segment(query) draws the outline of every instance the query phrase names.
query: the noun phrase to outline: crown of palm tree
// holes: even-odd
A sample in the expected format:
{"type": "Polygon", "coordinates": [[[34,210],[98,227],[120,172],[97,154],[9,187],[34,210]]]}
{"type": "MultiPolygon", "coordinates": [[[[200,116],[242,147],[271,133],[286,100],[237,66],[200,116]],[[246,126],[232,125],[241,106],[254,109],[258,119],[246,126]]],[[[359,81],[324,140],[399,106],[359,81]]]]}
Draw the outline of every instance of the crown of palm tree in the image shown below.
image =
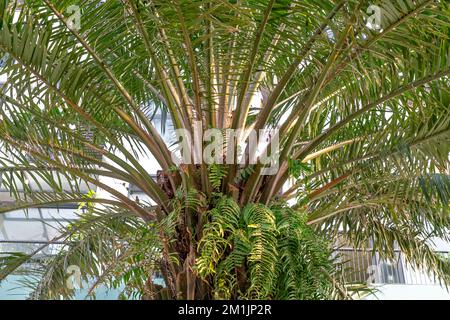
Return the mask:
{"type": "MultiPolygon", "coordinates": [[[[374,1],[194,0],[20,1],[1,1],[0,6],[0,49],[4,62],[0,74],[8,76],[0,94],[1,183],[17,198],[15,204],[1,207],[0,212],[61,203],[90,203],[90,213],[67,229],[57,239],[65,239],[69,247],[47,270],[39,290],[64,276],[63,266],[69,261],[82,261],[84,274],[97,276],[96,285],[108,279],[116,284],[126,278],[129,285],[153,291],[148,270],[163,272],[169,297],[255,297],[259,298],[324,297],[324,292],[315,292],[298,278],[305,271],[295,267],[309,264],[303,257],[315,256],[315,269],[328,271],[311,277],[327,283],[322,274],[330,274],[326,247],[315,243],[310,232],[332,241],[340,235],[356,247],[370,246],[390,259],[398,246],[413,264],[434,271],[444,282],[450,282],[450,264],[432,251],[428,240],[434,236],[449,240],[448,202],[450,190],[448,174],[449,134],[449,9],[447,1],[417,0],[374,1]],[[188,164],[177,166],[172,159],[173,148],[163,139],[152,118],[157,112],[175,128],[193,133],[196,121],[205,129],[279,129],[279,168],[273,176],[263,176],[263,165],[188,164]],[[136,186],[155,202],[151,204],[134,200],[105,183],[102,177],[116,179],[136,186]],[[141,158],[152,156],[161,168],[161,179],[155,181],[141,158]],[[87,196],[82,190],[85,185],[105,191],[110,197],[87,196]],[[42,181],[33,189],[26,184],[28,180],[42,181]],[[367,22],[378,13],[379,25],[367,22]]],[[[8,257],[2,279],[32,255],[8,257]]],[[[338,286],[340,294],[347,289],[338,286]]]]}

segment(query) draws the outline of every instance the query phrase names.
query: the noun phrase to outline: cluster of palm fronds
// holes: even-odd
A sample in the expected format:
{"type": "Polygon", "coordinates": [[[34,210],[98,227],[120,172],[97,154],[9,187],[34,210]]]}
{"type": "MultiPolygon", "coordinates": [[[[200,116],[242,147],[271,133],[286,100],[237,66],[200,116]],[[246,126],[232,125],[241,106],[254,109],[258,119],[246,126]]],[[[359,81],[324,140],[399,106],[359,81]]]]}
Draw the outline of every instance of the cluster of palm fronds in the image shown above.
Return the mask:
{"type": "MultiPolygon", "coordinates": [[[[62,230],[61,239],[67,242],[59,257],[72,256],[87,277],[129,285],[128,293],[150,298],[246,297],[251,298],[326,298],[339,284],[328,261],[329,248],[318,239],[344,238],[355,247],[370,247],[389,259],[399,247],[412,265],[435,272],[444,283],[450,283],[450,264],[430,248],[434,236],[450,241],[449,180],[450,93],[449,8],[446,0],[148,0],[24,0],[0,0],[0,76],[7,77],[0,93],[0,180],[17,202],[0,207],[0,213],[32,207],[70,203],[92,203],[91,214],[81,217],[82,232],[72,233],[73,229],[62,230]],[[265,177],[263,164],[174,164],[171,144],[164,140],[152,121],[157,113],[175,128],[193,133],[196,122],[205,130],[280,129],[280,167],[274,175],[265,177]],[[107,183],[109,178],[137,188],[153,200],[154,205],[135,200],[107,183]],[[377,5],[381,14],[380,29],[368,24],[368,7],[377,5]],[[79,28],[74,28],[68,8],[76,4],[81,12],[79,28]],[[153,156],[161,170],[156,182],[145,160],[153,156]],[[152,281],[156,270],[164,278],[165,288],[152,281]],[[86,188],[102,190],[94,199],[85,194],[86,188]]],[[[62,268],[68,264],[57,258],[46,269],[38,290],[44,298],[70,294],[61,287],[62,268]]],[[[22,255],[8,258],[2,277],[30,258],[22,255]]]]}

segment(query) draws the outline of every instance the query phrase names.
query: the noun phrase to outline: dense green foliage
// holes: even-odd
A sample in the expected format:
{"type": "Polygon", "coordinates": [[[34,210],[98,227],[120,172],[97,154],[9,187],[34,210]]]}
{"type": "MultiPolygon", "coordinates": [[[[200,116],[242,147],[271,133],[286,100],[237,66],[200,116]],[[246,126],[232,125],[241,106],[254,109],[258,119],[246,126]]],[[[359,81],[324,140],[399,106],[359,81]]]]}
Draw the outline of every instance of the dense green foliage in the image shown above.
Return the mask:
{"type": "MultiPolygon", "coordinates": [[[[446,0],[105,0],[23,0],[0,0],[0,54],[4,62],[0,75],[7,79],[0,93],[0,183],[15,201],[0,207],[0,213],[42,206],[81,203],[89,208],[54,240],[64,242],[63,249],[53,258],[44,259],[36,272],[44,277],[32,283],[38,298],[67,298],[74,294],[65,284],[67,266],[78,265],[85,280],[117,287],[125,285],[123,298],[175,299],[230,298],[317,299],[348,298],[354,287],[341,277],[339,264],[331,257],[338,238],[355,247],[378,251],[383,258],[393,258],[398,247],[411,265],[428,270],[444,283],[450,284],[450,262],[432,250],[432,238],[450,239],[449,195],[450,105],[449,82],[450,68],[449,23],[450,9],[446,0]],[[271,176],[263,175],[263,164],[176,164],[171,157],[175,143],[165,141],[156,126],[155,114],[161,115],[160,122],[192,133],[195,121],[202,123],[202,129],[280,129],[279,169],[271,176]],[[134,199],[110,186],[108,178],[137,188],[152,201],[134,199]],[[380,29],[368,24],[372,4],[380,7],[380,29]],[[152,156],[161,170],[155,182],[154,169],[145,163],[152,156]],[[79,27],[73,20],[73,5],[80,9],[79,27]],[[164,286],[155,280],[156,275],[164,279],[164,286]],[[86,195],[86,187],[97,192],[86,195]]],[[[39,250],[30,255],[16,254],[1,257],[0,280],[37,255],[39,250]]]]}

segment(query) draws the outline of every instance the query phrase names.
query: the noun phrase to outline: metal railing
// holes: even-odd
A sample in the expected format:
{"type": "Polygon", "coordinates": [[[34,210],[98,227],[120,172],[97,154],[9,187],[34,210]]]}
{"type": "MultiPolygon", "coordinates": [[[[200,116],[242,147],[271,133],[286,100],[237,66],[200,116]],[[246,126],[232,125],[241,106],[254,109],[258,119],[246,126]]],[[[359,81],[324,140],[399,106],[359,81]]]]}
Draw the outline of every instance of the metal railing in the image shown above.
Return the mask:
{"type": "MultiPolygon", "coordinates": [[[[383,259],[380,254],[371,250],[355,249],[338,249],[337,255],[344,264],[344,273],[347,281],[357,283],[365,283],[373,285],[384,284],[419,285],[440,285],[439,280],[432,275],[423,270],[415,268],[409,264],[403,255],[399,250],[395,252],[395,257],[390,260],[383,259]]],[[[448,252],[437,252],[446,257],[450,256],[448,252]]]]}

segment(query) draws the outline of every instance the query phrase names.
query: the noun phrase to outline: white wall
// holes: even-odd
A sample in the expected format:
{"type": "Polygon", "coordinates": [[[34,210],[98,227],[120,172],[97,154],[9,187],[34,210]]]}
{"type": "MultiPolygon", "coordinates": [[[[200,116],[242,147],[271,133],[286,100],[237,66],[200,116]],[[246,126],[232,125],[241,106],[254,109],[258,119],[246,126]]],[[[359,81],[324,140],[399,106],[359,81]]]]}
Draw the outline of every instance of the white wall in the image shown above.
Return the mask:
{"type": "Polygon", "coordinates": [[[366,300],[432,300],[450,300],[450,293],[446,289],[441,287],[437,285],[384,285],[376,288],[380,291],[376,293],[376,296],[370,296],[364,299],[366,300]]]}

